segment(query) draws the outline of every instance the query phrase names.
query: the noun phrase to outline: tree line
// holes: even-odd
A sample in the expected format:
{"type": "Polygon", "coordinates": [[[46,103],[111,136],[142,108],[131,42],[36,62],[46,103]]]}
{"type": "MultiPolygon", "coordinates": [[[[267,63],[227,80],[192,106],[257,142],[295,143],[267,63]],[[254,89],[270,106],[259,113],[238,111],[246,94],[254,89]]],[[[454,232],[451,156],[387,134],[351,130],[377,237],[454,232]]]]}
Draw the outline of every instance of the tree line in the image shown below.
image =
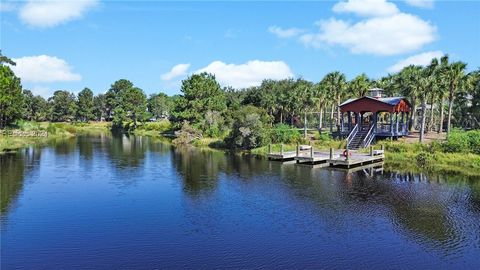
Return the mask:
{"type": "Polygon", "coordinates": [[[442,132],[445,128],[448,133],[453,126],[478,128],[480,124],[480,69],[467,73],[467,64],[460,61],[451,61],[447,54],[438,60],[434,58],[428,66],[407,66],[399,72],[374,80],[362,73],[349,81],[343,73],[336,71],[328,73],[319,82],[312,82],[302,78],[278,80],[264,80],[259,86],[242,89],[234,89],[230,87],[221,87],[214,75],[205,73],[191,75],[182,82],[179,95],[169,96],[163,93],[153,94],[147,97],[144,91],[125,79],[118,80],[103,94],[94,95],[90,88],[85,88],[76,95],[69,91],[59,90],[46,100],[40,96],[34,96],[31,91],[22,89],[20,79],[15,76],[8,66],[16,63],[1,55],[0,127],[11,125],[18,119],[24,119],[36,121],[111,121],[114,127],[126,127],[135,129],[139,122],[144,122],[150,119],[169,119],[173,124],[174,129],[179,129],[186,123],[205,137],[230,137],[231,142],[238,141],[241,146],[245,143],[252,145],[262,144],[262,135],[257,133],[277,125],[294,125],[303,114],[318,114],[318,128],[321,132],[327,125],[330,129],[340,123],[340,104],[347,99],[365,96],[371,87],[383,88],[388,96],[403,96],[409,99],[415,113],[411,113],[410,126],[419,129],[421,134],[432,131],[442,132]]]}

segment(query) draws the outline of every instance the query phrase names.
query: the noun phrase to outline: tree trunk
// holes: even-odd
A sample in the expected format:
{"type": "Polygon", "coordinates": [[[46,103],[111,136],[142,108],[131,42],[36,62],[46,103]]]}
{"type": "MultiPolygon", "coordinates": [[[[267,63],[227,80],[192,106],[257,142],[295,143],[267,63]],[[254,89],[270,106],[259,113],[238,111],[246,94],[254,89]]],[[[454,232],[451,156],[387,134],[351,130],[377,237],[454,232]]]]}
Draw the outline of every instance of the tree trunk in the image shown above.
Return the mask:
{"type": "Polygon", "coordinates": [[[447,137],[449,136],[451,129],[451,121],[453,106],[455,95],[454,97],[455,88],[455,84],[452,84],[450,87],[449,100],[448,108],[447,125],[447,137]]]}
{"type": "Polygon", "coordinates": [[[426,114],[426,98],[425,95],[422,99],[422,106],[421,121],[420,134],[419,138],[419,142],[422,143],[424,139],[426,114]]]}
{"type": "Polygon", "coordinates": [[[433,92],[431,97],[430,112],[430,117],[427,131],[425,132],[433,131],[434,121],[434,113],[433,108],[435,97],[434,93],[433,92]]]}
{"type": "Polygon", "coordinates": [[[307,114],[305,110],[304,115],[304,137],[306,140],[307,136],[307,114]]]}
{"type": "Polygon", "coordinates": [[[283,113],[284,112],[280,111],[280,123],[283,124],[283,113]]]}
{"type": "Polygon", "coordinates": [[[449,99],[448,109],[447,122],[447,137],[448,137],[451,130],[451,120],[453,105],[453,101],[454,103],[453,97],[449,99]]]}
{"type": "Polygon", "coordinates": [[[330,119],[330,131],[332,134],[333,130],[333,126],[334,110],[334,105],[333,102],[331,106],[330,119]]]}
{"type": "Polygon", "coordinates": [[[442,133],[443,131],[444,112],[444,106],[443,108],[444,101],[444,97],[442,96],[440,100],[440,105],[439,107],[440,113],[439,128],[438,133],[442,133]]]}
{"type": "Polygon", "coordinates": [[[340,100],[338,100],[337,103],[337,125],[341,125],[341,115],[340,104],[340,100]]]}
{"type": "Polygon", "coordinates": [[[291,116],[291,117],[290,121],[291,119],[290,123],[291,121],[291,126],[293,126],[294,122],[294,111],[292,111],[291,116]]]}
{"type": "Polygon", "coordinates": [[[414,98],[412,101],[412,111],[410,121],[410,131],[414,130],[415,129],[416,121],[416,101],[414,98]]]}
{"type": "Polygon", "coordinates": [[[319,132],[322,133],[322,128],[323,122],[322,124],[323,120],[323,108],[320,109],[319,118],[319,132]]]}

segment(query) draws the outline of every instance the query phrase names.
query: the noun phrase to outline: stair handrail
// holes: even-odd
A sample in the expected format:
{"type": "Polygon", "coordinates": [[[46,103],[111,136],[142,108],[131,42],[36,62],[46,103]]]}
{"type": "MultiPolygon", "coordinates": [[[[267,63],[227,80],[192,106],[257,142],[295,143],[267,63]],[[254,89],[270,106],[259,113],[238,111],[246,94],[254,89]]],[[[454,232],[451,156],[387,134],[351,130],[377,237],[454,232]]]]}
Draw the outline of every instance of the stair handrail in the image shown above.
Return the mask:
{"type": "Polygon", "coordinates": [[[347,148],[348,148],[352,140],[356,135],[358,131],[358,125],[359,127],[358,122],[354,127],[349,134],[346,139],[347,145],[346,144],[347,148]]]}
{"type": "Polygon", "coordinates": [[[362,142],[362,144],[364,148],[368,146],[371,142],[375,136],[375,134],[373,132],[374,125],[371,125],[367,134],[362,142]]]}

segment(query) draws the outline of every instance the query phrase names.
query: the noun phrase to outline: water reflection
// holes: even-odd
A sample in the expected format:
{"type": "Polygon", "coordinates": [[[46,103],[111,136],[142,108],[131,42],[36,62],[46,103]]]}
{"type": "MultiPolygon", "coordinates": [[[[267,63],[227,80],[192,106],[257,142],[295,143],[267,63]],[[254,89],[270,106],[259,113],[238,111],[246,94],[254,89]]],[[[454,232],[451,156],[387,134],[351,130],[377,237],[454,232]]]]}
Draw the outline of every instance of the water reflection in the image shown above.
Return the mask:
{"type": "MultiPolygon", "coordinates": [[[[405,245],[418,244],[425,250],[434,252],[433,257],[467,256],[466,261],[475,261],[474,257],[468,257],[469,252],[478,253],[480,248],[480,183],[478,179],[457,175],[430,175],[384,171],[376,166],[344,170],[284,164],[246,155],[194,148],[176,148],[152,138],[121,135],[98,134],[93,136],[84,136],[55,142],[44,148],[38,149],[34,148],[14,154],[0,155],[1,210],[2,222],[13,213],[25,187],[36,182],[41,194],[55,188],[58,192],[58,181],[48,182],[51,177],[47,172],[60,168],[68,170],[69,181],[64,186],[75,185],[82,192],[101,192],[102,201],[94,206],[88,204],[88,200],[81,200],[82,204],[70,204],[69,196],[57,197],[58,203],[66,205],[63,212],[55,212],[54,218],[61,223],[63,213],[68,221],[71,213],[86,208],[108,205],[108,212],[116,213],[113,223],[120,222],[128,223],[123,209],[140,201],[142,207],[130,209],[133,221],[137,219],[149,224],[150,228],[169,228],[174,234],[176,229],[165,223],[165,216],[155,219],[155,213],[167,213],[171,207],[173,211],[167,220],[181,220],[182,230],[189,231],[191,236],[207,231],[220,240],[230,235],[215,235],[230,230],[222,228],[251,227],[254,235],[264,224],[255,224],[261,220],[271,221],[270,237],[291,239],[285,236],[303,230],[297,235],[310,235],[313,243],[331,246],[340,243],[362,247],[362,242],[385,247],[384,241],[391,241],[405,245]],[[130,189],[119,195],[117,187],[126,187],[130,189]],[[168,207],[156,202],[159,198],[169,202],[168,207]],[[210,230],[199,230],[198,224],[206,224],[210,230]],[[109,201],[119,203],[124,207],[118,210],[113,202],[110,206],[109,201]],[[96,181],[84,182],[85,176],[96,181]],[[173,202],[181,200],[180,206],[174,206],[173,202]],[[122,194],[128,194],[128,200],[123,200],[122,194]],[[280,234],[287,227],[287,233],[280,234]],[[344,235],[358,238],[350,239],[344,235]]],[[[151,247],[150,238],[152,234],[138,235],[151,247]]],[[[54,175],[54,179],[64,180],[58,175],[54,175]]],[[[24,199],[23,204],[28,205],[30,201],[24,199]]],[[[100,222],[109,223],[108,218],[100,222]]],[[[78,195],[74,189],[71,194],[78,195]]]]}
{"type": "Polygon", "coordinates": [[[24,186],[25,175],[38,164],[41,156],[41,150],[33,147],[14,153],[0,154],[0,213],[3,218],[15,204],[16,201],[24,186]]]}

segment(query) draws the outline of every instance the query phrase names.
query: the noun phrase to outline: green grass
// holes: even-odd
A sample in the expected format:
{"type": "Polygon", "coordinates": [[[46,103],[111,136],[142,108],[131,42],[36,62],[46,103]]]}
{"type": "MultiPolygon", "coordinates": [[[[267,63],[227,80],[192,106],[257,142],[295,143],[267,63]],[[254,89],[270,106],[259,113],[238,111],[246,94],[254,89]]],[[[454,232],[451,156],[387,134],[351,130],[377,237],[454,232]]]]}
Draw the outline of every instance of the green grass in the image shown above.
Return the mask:
{"type": "Polygon", "coordinates": [[[33,145],[39,145],[47,143],[52,140],[73,137],[77,134],[96,134],[109,131],[110,129],[109,123],[103,122],[77,123],[57,123],[41,122],[19,121],[16,126],[10,129],[18,129],[24,131],[28,131],[43,130],[48,132],[48,137],[20,137],[0,136],[0,153],[17,150],[23,148],[33,145]]]}

